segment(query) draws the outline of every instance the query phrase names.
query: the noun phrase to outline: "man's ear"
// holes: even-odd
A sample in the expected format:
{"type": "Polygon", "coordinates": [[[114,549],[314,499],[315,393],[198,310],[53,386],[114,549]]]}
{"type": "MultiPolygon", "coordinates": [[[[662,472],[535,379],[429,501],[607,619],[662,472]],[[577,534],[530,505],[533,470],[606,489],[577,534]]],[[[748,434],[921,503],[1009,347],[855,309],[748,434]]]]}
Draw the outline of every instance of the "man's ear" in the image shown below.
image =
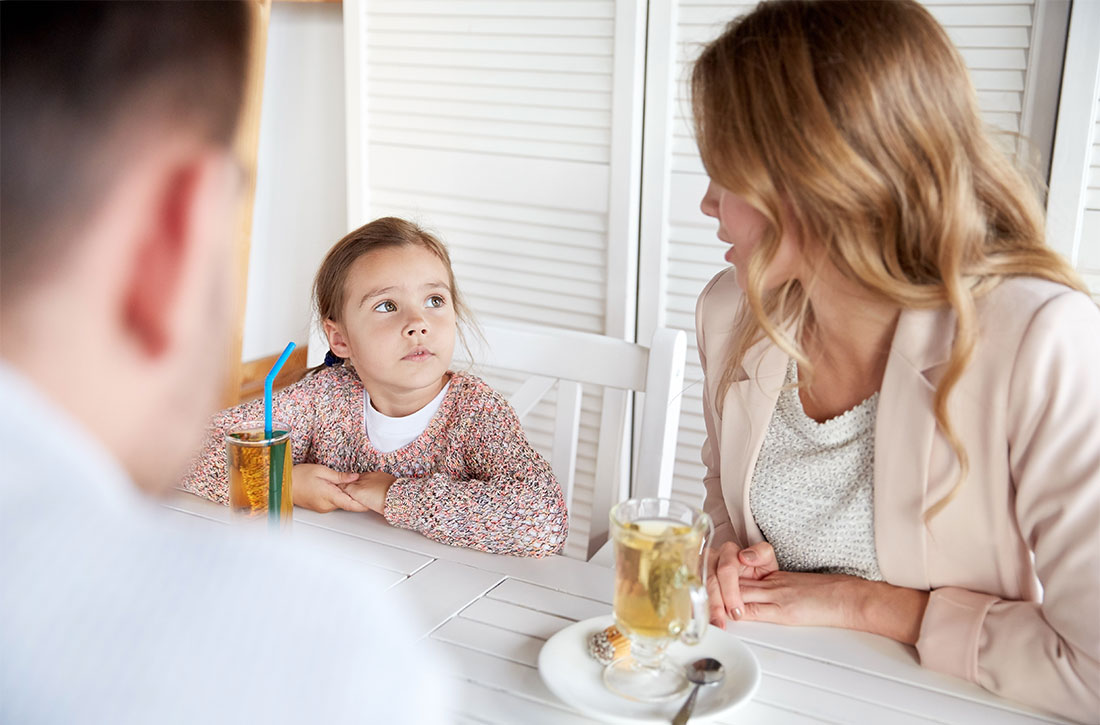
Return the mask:
{"type": "Polygon", "coordinates": [[[324,332],[328,340],[330,350],[336,355],[342,358],[350,358],[351,352],[346,335],[341,330],[340,325],[330,319],[325,319],[322,324],[324,332]]]}
{"type": "Polygon", "coordinates": [[[166,164],[145,201],[148,206],[141,225],[135,229],[131,268],[127,282],[123,314],[128,331],[144,354],[153,357],[161,355],[172,342],[173,324],[185,315],[179,305],[188,304],[183,287],[205,250],[200,247],[213,241],[205,238],[213,232],[206,217],[212,213],[211,199],[226,194],[224,158],[210,153],[175,159],[175,163],[166,164]]]}

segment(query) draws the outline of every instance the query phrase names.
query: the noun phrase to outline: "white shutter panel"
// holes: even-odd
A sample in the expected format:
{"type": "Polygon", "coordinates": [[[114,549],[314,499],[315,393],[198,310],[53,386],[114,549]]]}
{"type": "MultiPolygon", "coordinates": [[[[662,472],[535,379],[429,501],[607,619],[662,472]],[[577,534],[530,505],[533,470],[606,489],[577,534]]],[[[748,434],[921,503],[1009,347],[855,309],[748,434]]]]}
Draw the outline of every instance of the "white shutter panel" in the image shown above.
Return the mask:
{"type": "MultiPolygon", "coordinates": [[[[344,4],[348,51],[349,213],[351,227],[387,214],[408,218],[439,234],[449,247],[458,284],[476,319],[536,323],[633,339],[637,277],[636,244],[641,148],[641,83],[644,67],[644,6],[628,0],[528,0],[349,0],[344,4]]],[[[571,527],[579,534],[586,534],[602,399],[599,391],[585,392],[571,527]]],[[[544,405],[524,421],[533,444],[548,456],[554,424],[544,405]]],[[[515,378],[485,376],[506,395],[517,386],[515,378]]]]}
{"type": "MultiPolygon", "coordinates": [[[[639,287],[639,336],[643,339],[659,324],[689,331],[689,350],[673,494],[688,503],[699,504],[703,495],[700,451],[705,435],[701,399],[702,374],[694,341],[694,309],[696,298],[707,281],[724,266],[725,245],[715,239],[716,222],[703,216],[698,207],[708,183],[692,136],[687,81],[691,63],[705,43],[717,36],[730,19],[753,8],[756,3],[650,0],[649,71],[646,92],[646,131],[643,176],[641,248],[639,287]],[[669,73],[654,72],[654,57],[671,54],[669,73]]],[[[1045,108],[1041,97],[1055,78],[1041,76],[1060,65],[1061,47],[1044,48],[1042,71],[1031,43],[1036,13],[1032,0],[1010,0],[955,2],[933,0],[926,3],[960,49],[972,73],[985,120],[999,129],[1037,133],[1040,154],[1048,154],[1053,108],[1045,108]]]]}
{"type": "Polygon", "coordinates": [[[1087,188],[1082,236],[1077,267],[1084,277],[1095,299],[1100,303],[1100,97],[1094,107],[1093,138],[1087,180],[1087,188]]]}
{"type": "Polygon", "coordinates": [[[701,2],[676,2],[672,0],[651,0],[647,67],[642,208],[641,249],[639,281],[639,338],[646,339],[658,325],[688,332],[688,348],[672,496],[696,506],[702,502],[704,469],[699,458],[705,435],[701,400],[702,374],[694,332],[695,301],[706,282],[725,266],[723,245],[715,239],[716,225],[698,210],[707,182],[692,133],[690,102],[686,86],[691,63],[704,44],[715,37],[729,20],[752,9],[755,3],[701,2]]]}
{"type": "Polygon", "coordinates": [[[1050,243],[1074,265],[1085,279],[1095,299],[1100,300],[1100,46],[1096,39],[1100,24],[1100,2],[1077,2],[1073,7],[1066,50],[1065,62],[1047,213],[1047,232],[1050,243]]]}

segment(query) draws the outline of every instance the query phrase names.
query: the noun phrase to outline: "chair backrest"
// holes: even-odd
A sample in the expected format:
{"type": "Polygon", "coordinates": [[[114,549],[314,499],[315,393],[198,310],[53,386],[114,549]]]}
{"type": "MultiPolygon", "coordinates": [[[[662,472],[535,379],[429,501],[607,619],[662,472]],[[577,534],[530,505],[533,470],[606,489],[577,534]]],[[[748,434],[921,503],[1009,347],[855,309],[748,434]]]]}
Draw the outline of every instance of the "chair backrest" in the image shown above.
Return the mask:
{"type": "MultiPolygon", "coordinates": [[[[572,521],[577,512],[574,496],[582,414],[582,396],[586,389],[602,397],[596,445],[593,498],[589,509],[587,540],[580,540],[571,532],[567,550],[588,560],[608,538],[608,513],[612,504],[631,496],[666,496],[670,495],[687,344],[683,331],[658,328],[649,347],[601,335],[533,325],[518,325],[494,322],[481,325],[484,341],[470,340],[472,363],[492,381],[492,370],[518,374],[521,382],[507,397],[522,422],[556,387],[550,464],[564,492],[572,521]],[[631,438],[634,430],[634,463],[631,477],[631,438]],[[634,425],[634,410],[641,408],[640,425],[634,425]]],[[[466,359],[464,351],[456,350],[456,359],[466,359]]]]}

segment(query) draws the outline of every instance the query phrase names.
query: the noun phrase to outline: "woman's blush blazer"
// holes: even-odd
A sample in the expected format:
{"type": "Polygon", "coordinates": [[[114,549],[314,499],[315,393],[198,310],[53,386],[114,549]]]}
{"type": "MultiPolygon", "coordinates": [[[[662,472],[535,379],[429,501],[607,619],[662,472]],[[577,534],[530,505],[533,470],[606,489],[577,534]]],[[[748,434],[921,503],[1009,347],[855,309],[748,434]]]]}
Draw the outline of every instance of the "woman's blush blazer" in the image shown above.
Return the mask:
{"type": "MultiPolygon", "coordinates": [[[[925,513],[955,487],[961,469],[955,453],[933,416],[933,396],[954,340],[955,316],[948,308],[900,312],[880,390],[874,435],[873,502],[875,547],[882,576],[893,585],[931,591],[916,648],[923,666],[974,681],[994,692],[1079,721],[1100,721],[1100,310],[1085,294],[1034,277],[1006,280],[977,301],[979,335],[972,359],[948,399],[949,418],[969,457],[969,474],[952,502],[927,521],[925,513]]],[[[696,311],[698,349],[704,372],[705,463],[705,508],[715,522],[715,546],[730,540],[744,547],[764,540],[749,507],[749,485],[790,359],[766,337],[748,350],[733,382],[719,399],[719,384],[729,353],[733,323],[744,301],[732,267],[712,278],[699,298],[696,311]]]]}

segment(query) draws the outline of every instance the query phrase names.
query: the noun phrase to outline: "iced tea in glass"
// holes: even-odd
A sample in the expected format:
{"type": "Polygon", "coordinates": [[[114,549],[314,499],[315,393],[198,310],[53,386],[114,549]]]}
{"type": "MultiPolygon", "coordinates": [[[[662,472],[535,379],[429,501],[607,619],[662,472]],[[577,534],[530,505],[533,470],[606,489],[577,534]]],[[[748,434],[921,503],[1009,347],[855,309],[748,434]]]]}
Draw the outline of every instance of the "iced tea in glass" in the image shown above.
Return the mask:
{"type": "Polygon", "coordinates": [[[247,520],[266,519],[287,525],[292,519],[292,451],[289,426],[277,422],[273,424],[271,437],[266,436],[263,422],[250,422],[226,432],[226,440],[228,461],[230,506],[236,518],[247,520]]]}

